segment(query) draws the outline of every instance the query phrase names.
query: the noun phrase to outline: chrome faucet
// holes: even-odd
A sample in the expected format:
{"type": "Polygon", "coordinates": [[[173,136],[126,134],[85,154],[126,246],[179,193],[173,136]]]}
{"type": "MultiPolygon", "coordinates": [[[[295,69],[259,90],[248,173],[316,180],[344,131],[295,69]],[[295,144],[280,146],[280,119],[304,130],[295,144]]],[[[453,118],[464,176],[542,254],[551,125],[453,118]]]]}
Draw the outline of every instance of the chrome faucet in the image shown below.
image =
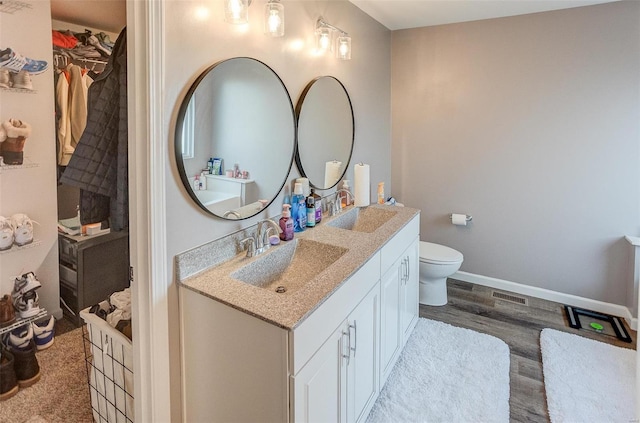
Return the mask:
{"type": "Polygon", "coordinates": [[[247,244],[246,251],[246,257],[253,257],[262,253],[270,247],[270,243],[268,241],[269,233],[272,232],[279,233],[280,229],[277,223],[270,219],[265,219],[258,222],[256,232],[253,237],[247,237],[239,242],[243,245],[247,244]]]}
{"type": "Polygon", "coordinates": [[[336,191],[334,201],[330,203],[330,215],[335,215],[341,213],[342,209],[340,194],[345,192],[347,195],[347,205],[352,203],[354,201],[354,197],[352,193],[347,189],[342,188],[336,191]]]}

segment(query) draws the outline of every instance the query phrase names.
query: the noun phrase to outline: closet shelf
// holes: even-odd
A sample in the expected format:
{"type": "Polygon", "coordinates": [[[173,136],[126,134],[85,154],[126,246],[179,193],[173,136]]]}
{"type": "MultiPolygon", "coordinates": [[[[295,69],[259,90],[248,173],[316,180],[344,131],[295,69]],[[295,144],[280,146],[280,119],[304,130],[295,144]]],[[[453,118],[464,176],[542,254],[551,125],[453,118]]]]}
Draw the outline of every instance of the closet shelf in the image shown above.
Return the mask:
{"type": "Polygon", "coordinates": [[[0,86],[0,90],[2,91],[9,92],[23,93],[30,94],[36,94],[37,92],[37,90],[32,90],[20,88],[1,88],[0,86]]]}
{"type": "Polygon", "coordinates": [[[17,317],[15,322],[5,327],[0,328],[0,335],[8,332],[44,317],[49,313],[42,307],[41,310],[38,314],[28,318],[21,318],[17,317]]]}
{"type": "Polygon", "coordinates": [[[0,167],[0,174],[1,174],[6,171],[25,169],[35,168],[39,167],[39,164],[34,162],[28,162],[28,158],[26,156],[25,158],[25,162],[21,165],[9,165],[5,164],[1,166],[0,167]]]}
{"type": "Polygon", "coordinates": [[[0,254],[7,254],[24,250],[36,247],[42,244],[43,240],[34,240],[34,241],[30,243],[23,246],[16,246],[15,244],[9,249],[2,251],[0,251],[0,254]]]}
{"type": "Polygon", "coordinates": [[[14,0],[0,0],[0,12],[5,13],[12,14],[16,12],[20,11],[24,9],[31,9],[32,5],[28,3],[22,1],[14,0]]]}

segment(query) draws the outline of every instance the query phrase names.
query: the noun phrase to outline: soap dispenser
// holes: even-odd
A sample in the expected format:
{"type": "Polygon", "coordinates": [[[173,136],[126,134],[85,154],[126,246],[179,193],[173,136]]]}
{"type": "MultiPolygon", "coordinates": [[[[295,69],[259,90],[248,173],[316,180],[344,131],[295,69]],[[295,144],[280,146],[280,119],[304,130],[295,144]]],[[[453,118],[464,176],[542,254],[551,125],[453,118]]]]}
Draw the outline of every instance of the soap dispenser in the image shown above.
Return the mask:
{"type": "Polygon", "coordinates": [[[294,223],[291,217],[291,213],[290,211],[291,205],[285,203],[283,205],[282,216],[279,221],[279,225],[282,231],[280,234],[280,239],[286,241],[292,240],[294,236],[294,223]]]}

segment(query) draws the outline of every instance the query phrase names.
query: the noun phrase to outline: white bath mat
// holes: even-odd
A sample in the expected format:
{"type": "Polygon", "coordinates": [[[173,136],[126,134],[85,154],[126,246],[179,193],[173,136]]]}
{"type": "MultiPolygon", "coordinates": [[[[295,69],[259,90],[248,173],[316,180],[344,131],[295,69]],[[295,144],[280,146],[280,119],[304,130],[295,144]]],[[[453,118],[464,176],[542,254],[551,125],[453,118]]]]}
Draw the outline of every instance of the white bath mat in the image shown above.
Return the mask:
{"type": "Polygon", "coordinates": [[[572,334],[545,328],[541,333],[540,340],[542,356],[544,381],[551,423],[572,422],[634,422],[636,394],[635,378],[636,370],[636,351],[614,346],[572,334]]]}
{"type": "Polygon", "coordinates": [[[373,408],[368,418],[368,423],[407,422],[509,422],[509,349],[506,343],[492,336],[434,321],[420,318],[416,327],[373,408]]]}

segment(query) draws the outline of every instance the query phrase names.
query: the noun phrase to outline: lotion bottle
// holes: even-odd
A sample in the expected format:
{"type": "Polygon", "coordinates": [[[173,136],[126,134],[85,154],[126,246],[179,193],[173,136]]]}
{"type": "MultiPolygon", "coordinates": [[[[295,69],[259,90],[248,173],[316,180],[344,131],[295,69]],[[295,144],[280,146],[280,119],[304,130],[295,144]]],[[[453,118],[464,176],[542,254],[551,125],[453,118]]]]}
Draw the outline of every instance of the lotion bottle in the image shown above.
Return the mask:
{"type": "MultiPolygon", "coordinates": [[[[342,208],[347,206],[350,205],[350,199],[347,193],[344,192],[340,194],[342,208]]],[[[341,189],[348,190],[350,189],[349,184],[349,180],[344,180],[341,189]]]]}
{"type": "Polygon", "coordinates": [[[383,204],[385,203],[384,186],[384,182],[380,182],[379,184],[378,182],[377,196],[377,200],[378,204],[383,204]]]}
{"type": "Polygon", "coordinates": [[[306,199],[306,205],[307,221],[306,226],[309,227],[314,227],[316,223],[316,219],[315,214],[316,214],[315,201],[314,197],[310,194],[306,199]]]}
{"type": "Polygon", "coordinates": [[[304,231],[307,223],[306,203],[301,183],[294,183],[294,194],[292,198],[292,217],[294,221],[294,232],[300,232],[304,231]]]}
{"type": "Polygon", "coordinates": [[[282,216],[279,221],[279,225],[282,231],[280,234],[280,239],[286,241],[292,240],[294,236],[294,223],[291,217],[291,212],[289,211],[292,205],[287,204],[283,204],[282,216]]]}
{"type": "Polygon", "coordinates": [[[318,224],[321,222],[322,218],[322,197],[319,195],[315,193],[313,189],[311,189],[311,195],[314,199],[315,205],[315,223],[318,224]]]}

